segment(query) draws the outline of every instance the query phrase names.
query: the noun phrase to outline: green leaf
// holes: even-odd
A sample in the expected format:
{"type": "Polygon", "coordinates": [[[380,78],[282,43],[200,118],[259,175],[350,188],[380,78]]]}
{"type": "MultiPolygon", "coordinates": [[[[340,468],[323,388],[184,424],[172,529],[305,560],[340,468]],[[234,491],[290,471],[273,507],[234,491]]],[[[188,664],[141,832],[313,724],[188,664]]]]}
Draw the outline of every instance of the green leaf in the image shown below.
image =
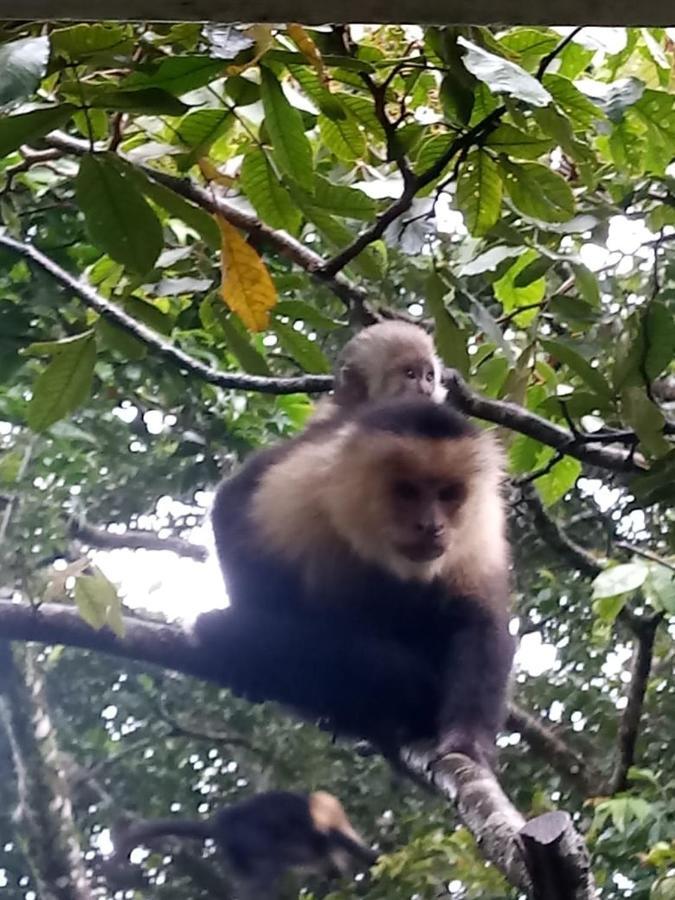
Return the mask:
{"type": "Polygon", "coordinates": [[[331,331],[345,326],[344,322],[337,321],[329,317],[315,307],[304,301],[298,300],[284,300],[278,302],[275,308],[275,312],[281,316],[286,316],[295,321],[300,320],[305,321],[320,330],[331,331]]]}
{"type": "Polygon", "coordinates": [[[266,154],[257,147],[253,147],[246,153],[240,174],[242,188],[261,219],[273,228],[285,230],[292,234],[297,233],[302,220],[301,212],[289,193],[279,180],[268,160],[266,154]]]}
{"type": "Polygon", "coordinates": [[[227,93],[238,107],[245,106],[255,103],[260,99],[260,85],[242,76],[237,75],[228,77],[225,82],[225,89],[227,93]]]}
{"type": "Polygon", "coordinates": [[[375,215],[377,208],[375,202],[360,190],[344,185],[338,185],[319,175],[314,175],[314,191],[311,201],[314,205],[338,215],[348,218],[368,221],[375,215]]]}
{"type": "Polygon", "coordinates": [[[20,101],[34,93],[46,71],[50,50],[50,39],[46,36],[30,37],[0,45],[0,106],[20,101]]]}
{"type": "Polygon", "coordinates": [[[427,281],[425,292],[425,306],[434,318],[435,330],[435,341],[438,354],[445,364],[458,370],[466,377],[469,373],[470,366],[467,346],[467,335],[457,324],[445,306],[444,298],[448,288],[434,272],[427,281]]]}
{"type": "Polygon", "coordinates": [[[536,488],[544,505],[548,507],[553,505],[564,497],[567,492],[573,487],[582,472],[581,462],[574,458],[566,456],[553,466],[550,472],[537,478],[535,482],[536,488]]]}
{"type": "Polygon", "coordinates": [[[629,592],[614,596],[604,596],[595,600],[593,603],[592,608],[595,615],[606,624],[611,625],[624,607],[629,597],[629,592]]]}
{"type": "Polygon", "coordinates": [[[471,77],[465,68],[460,71],[451,71],[445,74],[442,80],[439,95],[446,119],[461,125],[466,125],[470,120],[474,102],[474,92],[471,83],[471,77]]]}
{"type": "MultiPolygon", "coordinates": [[[[525,286],[517,286],[516,279],[540,258],[536,250],[526,249],[520,256],[493,285],[494,294],[502,304],[505,313],[510,313],[521,307],[539,303],[543,300],[546,292],[546,281],[544,277],[540,277],[535,280],[529,281],[525,286]]],[[[537,308],[525,310],[517,317],[517,324],[525,327],[537,314],[537,308]]]]}
{"type": "Polygon", "coordinates": [[[621,395],[622,418],[636,433],[644,450],[650,455],[658,457],[663,456],[669,452],[671,446],[663,434],[665,418],[660,408],[651,401],[643,387],[631,386],[622,388],[621,395]]]}
{"type": "Polygon", "coordinates": [[[593,272],[583,264],[579,263],[573,263],[572,266],[577,289],[586,302],[594,307],[599,307],[600,303],[600,292],[597,279],[593,272]]]}
{"type": "MultiPolygon", "coordinates": [[[[355,236],[345,224],[326,212],[312,205],[302,202],[302,198],[298,198],[307,217],[314,224],[329,243],[339,250],[350,244],[355,236]]],[[[383,246],[381,242],[375,242],[363,250],[348,266],[348,270],[359,273],[364,277],[376,281],[383,277],[386,267],[386,258],[378,249],[383,246]]]]}
{"type": "Polygon", "coordinates": [[[351,117],[338,121],[331,119],[324,115],[319,115],[318,122],[321,140],[326,146],[337,158],[346,162],[353,162],[363,156],[366,150],[366,142],[365,137],[358,125],[351,117]]]}
{"type": "Polygon", "coordinates": [[[570,187],[562,177],[545,166],[535,163],[526,163],[518,164],[502,159],[500,164],[506,189],[516,208],[525,215],[546,222],[563,222],[573,217],[575,209],[574,197],[570,187]]]}
{"type": "Polygon", "coordinates": [[[183,166],[184,170],[191,167],[200,156],[206,155],[211,145],[234,125],[235,119],[229,109],[202,109],[187,113],[176,126],[176,135],[183,144],[193,149],[183,166]]]}
{"type": "Polygon", "coordinates": [[[612,122],[619,123],[623,119],[625,111],[636,103],[643,95],[645,88],[644,82],[637,78],[631,77],[621,79],[610,84],[604,102],[607,115],[612,122]]]}
{"type": "Polygon", "coordinates": [[[137,90],[100,90],[84,91],[87,103],[90,108],[111,110],[123,112],[132,112],[148,115],[182,116],[188,111],[189,107],[172,94],[160,88],[149,88],[137,90]]]}
{"type": "Polygon", "coordinates": [[[593,367],[575,350],[567,344],[560,341],[542,341],[542,347],[552,356],[560,362],[564,363],[569,369],[580,377],[602,400],[607,401],[613,399],[613,392],[608,382],[598,369],[593,367]]]}
{"type": "Polygon", "coordinates": [[[593,581],[593,599],[613,598],[632,593],[643,585],[648,574],[648,569],[646,565],[640,562],[633,562],[609,567],[601,572],[593,581]]]}
{"type": "Polygon", "coordinates": [[[675,318],[672,311],[662,302],[655,300],[647,305],[642,322],[642,329],[645,347],[644,362],[645,374],[649,380],[653,380],[675,360],[675,318]]]}
{"type": "Polygon", "coordinates": [[[205,56],[174,56],[163,59],[150,73],[143,71],[134,72],[121,82],[121,88],[125,90],[138,90],[152,87],[161,88],[175,95],[180,96],[208,84],[224,72],[224,65],[222,60],[215,60],[205,56]]]}
{"type": "Polygon", "coordinates": [[[131,166],[125,166],[124,170],[129,177],[133,179],[139,190],[154,203],[166,210],[170,216],[179,219],[199,234],[206,243],[213,249],[219,249],[221,245],[221,239],[219,230],[214,218],[199,207],[186,200],[171,189],[151,179],[138,169],[131,166]]]}
{"type": "Polygon", "coordinates": [[[121,55],[130,52],[133,48],[133,32],[131,27],[127,25],[93,23],[91,24],[79,24],[57,29],[51,32],[51,42],[54,53],[76,60],[99,53],[115,53],[121,55]]]}
{"type": "Polygon", "coordinates": [[[534,117],[541,130],[554,138],[555,142],[571,157],[581,162],[591,162],[594,157],[590,145],[576,139],[574,133],[571,121],[551,104],[549,107],[534,110],[534,117]]]}
{"type": "Polygon", "coordinates": [[[271,320],[270,327],[276,334],[282,347],[301,367],[305,371],[312,374],[328,374],[331,370],[331,366],[318,345],[315,341],[310,341],[306,336],[287,324],[280,321],[275,315],[271,320]]]}
{"type": "Polygon", "coordinates": [[[488,52],[460,36],[457,42],[467,50],[463,60],[465,66],[477,79],[486,84],[492,93],[504,93],[537,107],[545,106],[551,102],[551,95],[536,79],[519,66],[501,57],[488,52]]]}
{"type": "MultiPolygon", "coordinates": [[[[675,572],[665,564],[655,563],[648,563],[648,574],[642,587],[645,598],[655,610],[665,612],[670,615],[675,615],[675,572]]],[[[673,564],[671,559],[669,564],[673,564]]]]}
{"type": "Polygon", "coordinates": [[[72,116],[77,108],[70,104],[64,104],[57,106],[34,110],[30,112],[12,116],[0,116],[0,157],[4,157],[24,143],[30,144],[47,133],[65,124],[72,116]]]}
{"type": "Polygon", "coordinates": [[[498,221],[501,208],[502,184],[497,165],[488,154],[481,150],[474,150],[466,157],[459,170],[456,197],[457,208],[462,212],[466,226],[470,233],[477,237],[484,235],[498,221]]]}
{"type": "Polygon", "coordinates": [[[139,191],[134,181],[121,172],[109,154],[88,154],[82,158],[75,184],[77,200],[84,215],[87,228],[92,241],[111,257],[136,272],[143,274],[151,270],[158,257],[163,245],[162,229],[157,216],[139,191]]]}
{"type": "Polygon", "coordinates": [[[93,575],[81,575],[76,579],[74,597],[77,608],[83,620],[93,628],[98,630],[106,626],[110,628],[119,638],[124,636],[124,626],[121,603],[115,587],[100,570],[95,569],[93,575]]]}
{"type": "Polygon", "coordinates": [[[539,133],[531,134],[516,128],[508,124],[501,124],[487,136],[486,145],[494,150],[517,158],[534,160],[551,150],[554,142],[548,137],[539,133]]]}
{"type": "Polygon", "coordinates": [[[458,275],[463,278],[472,276],[490,271],[494,271],[507,259],[519,256],[524,252],[521,246],[516,247],[510,246],[496,246],[479,255],[469,262],[460,268],[458,275]]]}
{"type": "Polygon", "coordinates": [[[648,169],[659,174],[665,173],[675,154],[675,102],[672,93],[649,90],[645,90],[643,97],[632,107],[632,111],[647,128],[646,163],[648,169]]]}
{"type": "Polygon", "coordinates": [[[96,357],[96,348],[95,339],[90,331],[56,354],[38,378],[33,389],[33,395],[28,405],[27,416],[28,425],[35,431],[42,431],[80,406],[90,396],[96,357]]]}
{"type": "Polygon", "coordinates": [[[602,109],[585,96],[568,78],[555,74],[545,74],[542,83],[550,93],[556,103],[577,126],[582,129],[589,129],[597,121],[606,117],[602,109]]]}
{"type": "Polygon", "coordinates": [[[538,256],[525,266],[514,279],[513,284],[515,288],[525,288],[537,281],[546,274],[553,264],[553,260],[547,256],[538,256]]]}
{"type": "Polygon", "coordinates": [[[456,137],[449,133],[435,134],[423,141],[420,146],[415,157],[415,166],[416,172],[420,173],[424,172],[439,160],[449,149],[456,137]]]}
{"type": "Polygon", "coordinates": [[[278,81],[269,68],[261,66],[261,96],[265,114],[265,125],[271,140],[275,158],[282,170],[294,179],[302,187],[311,192],[312,186],[313,159],[311,146],[304,132],[303,121],[299,111],[288,102],[278,81]]]}
{"type": "Polygon", "coordinates": [[[220,302],[217,314],[217,320],[228,348],[243,370],[250,374],[266,376],[270,374],[269,367],[265,358],[254,346],[250,338],[250,334],[235,314],[227,315],[220,302]]]}

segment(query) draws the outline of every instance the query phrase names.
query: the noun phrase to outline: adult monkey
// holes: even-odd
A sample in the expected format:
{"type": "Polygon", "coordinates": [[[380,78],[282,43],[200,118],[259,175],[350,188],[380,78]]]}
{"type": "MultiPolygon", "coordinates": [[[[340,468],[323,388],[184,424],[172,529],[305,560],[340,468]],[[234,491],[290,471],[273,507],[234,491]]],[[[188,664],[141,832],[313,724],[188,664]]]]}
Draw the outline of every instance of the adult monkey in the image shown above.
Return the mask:
{"type": "Polygon", "coordinates": [[[216,543],[232,606],[200,616],[194,627],[206,674],[253,700],[274,699],[295,708],[308,717],[326,719],[336,731],[369,739],[392,757],[397,747],[417,739],[434,739],[439,752],[459,751],[488,764],[501,722],[514,645],[508,630],[508,552],[501,495],[501,455],[492,435],[474,427],[455,409],[423,399],[367,404],[352,414],[341,412],[308,428],[296,438],[259,453],[218,489],[213,511],[216,543]]]}
{"type": "Polygon", "coordinates": [[[340,801],[330,793],[322,791],[306,794],[283,791],[270,791],[257,794],[238,803],[223,808],[210,818],[202,820],[175,817],[120,822],[112,832],[117,860],[128,856],[133,847],[152,842],[159,837],[171,836],[199,840],[212,839],[223,856],[240,888],[242,898],[261,900],[277,896],[278,883],[288,870],[312,872],[330,878],[346,875],[357,864],[372,866],[379,855],[370,848],[352,826],[340,801]]]}

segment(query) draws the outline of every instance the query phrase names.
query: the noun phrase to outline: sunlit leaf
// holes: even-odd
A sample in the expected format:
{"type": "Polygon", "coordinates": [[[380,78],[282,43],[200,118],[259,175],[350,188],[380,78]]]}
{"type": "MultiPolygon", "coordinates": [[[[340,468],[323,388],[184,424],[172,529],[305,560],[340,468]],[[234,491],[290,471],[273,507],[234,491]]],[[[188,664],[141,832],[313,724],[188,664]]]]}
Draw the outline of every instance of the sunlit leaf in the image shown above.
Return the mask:
{"type": "Polygon", "coordinates": [[[562,177],[545,166],[535,163],[524,163],[518,164],[502,159],[500,166],[505,187],[512,201],[519,211],[527,216],[547,222],[562,222],[573,217],[575,208],[574,198],[571,188],[562,177]]]}
{"type": "Polygon", "coordinates": [[[366,145],[366,140],[357,123],[350,117],[337,121],[324,115],[319,115],[318,122],[321,140],[336,157],[347,162],[352,162],[360,157],[365,153],[366,145]]]}
{"type": "Polygon", "coordinates": [[[523,247],[498,246],[491,248],[464,265],[459,271],[460,277],[468,277],[490,271],[494,271],[507,259],[519,256],[523,253],[523,247]]]}
{"type": "Polygon", "coordinates": [[[459,326],[446,307],[444,300],[448,288],[434,272],[427,280],[425,294],[425,304],[434,319],[434,334],[436,347],[438,354],[445,364],[460,371],[465,377],[469,372],[469,357],[467,347],[467,335],[459,326]]]}
{"type": "Polygon", "coordinates": [[[58,106],[34,110],[30,112],[17,115],[0,117],[0,157],[5,156],[25,143],[30,143],[52,130],[60,127],[68,121],[76,110],[76,107],[70,104],[63,104],[58,106]]]}
{"type": "Polygon", "coordinates": [[[485,144],[497,152],[501,152],[520,159],[537,159],[550,150],[554,143],[548,136],[540,134],[532,134],[520,130],[509,124],[501,124],[492,132],[488,135],[485,144]]]}
{"type": "Polygon", "coordinates": [[[573,457],[566,456],[552,467],[551,471],[537,478],[535,482],[536,488],[545,506],[551,506],[563,498],[568,491],[574,486],[582,471],[581,463],[573,457]]]}
{"type": "Polygon", "coordinates": [[[92,332],[87,332],[56,353],[38,378],[33,388],[33,395],[28,405],[27,420],[30,427],[35,431],[42,431],[77,408],[88,399],[91,391],[96,355],[96,345],[92,332]]]}
{"type": "Polygon", "coordinates": [[[648,568],[644,563],[634,562],[609,567],[602,571],[593,581],[593,599],[612,598],[633,592],[642,586],[648,574],[648,568]]]}
{"type": "Polygon", "coordinates": [[[76,605],[83,620],[92,627],[98,630],[106,626],[110,628],[119,638],[124,636],[124,626],[121,603],[115,587],[103,574],[100,570],[96,569],[92,575],[81,575],[76,579],[74,596],[76,605]]]}
{"type": "MultiPolygon", "coordinates": [[[[540,276],[521,287],[516,284],[518,277],[540,258],[537,252],[531,249],[522,251],[520,256],[493,285],[494,294],[502,304],[505,313],[510,313],[520,308],[540,303],[544,298],[546,291],[546,278],[540,276]]],[[[527,325],[537,314],[537,308],[531,308],[522,312],[515,321],[522,326],[527,325]]]]}
{"type": "Polygon", "coordinates": [[[457,207],[463,214],[467,229],[475,236],[482,236],[497,222],[501,208],[502,183],[497,165],[488,154],[481,150],[475,150],[468,154],[459,171],[456,195],[457,207]]]}
{"type": "Polygon", "coordinates": [[[133,50],[133,29],[128,25],[105,23],[83,23],[56,29],[51,32],[50,36],[53,52],[76,61],[95,54],[104,53],[115,53],[121,56],[133,50]]]}
{"type": "Polygon", "coordinates": [[[165,58],[158,63],[151,72],[141,71],[135,71],[120,83],[121,89],[132,90],[144,89],[152,87],[161,88],[175,95],[180,96],[208,84],[223,72],[223,61],[203,56],[175,56],[165,58]]]}
{"type": "Polygon", "coordinates": [[[313,204],[330,212],[347,218],[369,220],[375,215],[377,207],[374,201],[361,191],[346,185],[336,184],[321,176],[314,175],[314,190],[312,200],[313,204]]]}
{"type": "Polygon", "coordinates": [[[221,295],[228,307],[235,312],[250,331],[257,332],[266,328],[269,321],[269,313],[277,301],[276,289],[264,263],[253,247],[247,243],[236,228],[220,216],[216,216],[222,239],[221,254],[222,281],[221,286],[221,295]]]}
{"type": "Polygon", "coordinates": [[[227,109],[202,109],[189,113],[181,119],[176,128],[176,135],[181,142],[192,150],[181,165],[183,169],[190,168],[200,156],[206,155],[212,144],[231,129],[235,122],[234,115],[227,109]]]}
{"type": "Polygon", "coordinates": [[[651,455],[659,457],[668,453],[671,448],[670,444],[663,435],[663,430],[665,423],[665,417],[662,411],[648,396],[644,388],[630,386],[622,389],[621,394],[621,406],[624,421],[635,431],[639,438],[643,449],[651,455]]]}
{"type": "Polygon", "coordinates": [[[47,35],[25,38],[0,45],[0,106],[19,101],[29,96],[35,91],[46,71],[50,50],[50,41],[47,35]]]}
{"type": "Polygon", "coordinates": [[[326,75],[323,61],[321,53],[315,42],[306,29],[301,25],[293,23],[289,23],[286,27],[286,31],[301,52],[316,71],[320,79],[326,80],[326,75]]]}
{"type": "Polygon", "coordinates": [[[519,66],[503,58],[490,53],[460,36],[458,43],[468,51],[463,58],[464,65],[476,78],[485,83],[492,93],[505,93],[534,106],[545,106],[551,102],[551,95],[536,79],[519,66]]]}
{"type": "Polygon", "coordinates": [[[557,74],[546,74],[543,79],[543,84],[550,93],[556,103],[570,118],[579,127],[585,129],[590,128],[597,120],[605,118],[603,110],[582,93],[567,77],[563,77],[557,74]]]}
{"type": "Polygon", "coordinates": [[[271,329],[275,332],[283,349],[294,358],[297,363],[307,372],[314,374],[328,374],[331,370],[331,365],[316,342],[311,340],[305,335],[297,331],[291,326],[274,317],[270,324],[271,329]]]}
{"type": "Polygon", "coordinates": [[[93,242],[115,260],[142,274],[150,270],[159,256],[163,245],[162,228],[156,215],[139,191],[135,182],[121,171],[109,154],[88,154],[82,158],[75,184],[77,200],[84,215],[87,228],[93,242]]]}
{"type": "Polygon", "coordinates": [[[312,190],[312,180],[313,160],[311,146],[304,132],[303,121],[299,111],[287,100],[277,79],[267,67],[263,66],[261,70],[261,96],[265,113],[265,125],[271,139],[274,156],[282,170],[308,191],[312,190]]]}
{"type": "Polygon", "coordinates": [[[613,396],[613,391],[606,379],[598,369],[594,367],[575,350],[571,346],[560,341],[542,341],[542,347],[554,358],[565,364],[570,370],[576,374],[603,400],[610,400],[613,396]]]}

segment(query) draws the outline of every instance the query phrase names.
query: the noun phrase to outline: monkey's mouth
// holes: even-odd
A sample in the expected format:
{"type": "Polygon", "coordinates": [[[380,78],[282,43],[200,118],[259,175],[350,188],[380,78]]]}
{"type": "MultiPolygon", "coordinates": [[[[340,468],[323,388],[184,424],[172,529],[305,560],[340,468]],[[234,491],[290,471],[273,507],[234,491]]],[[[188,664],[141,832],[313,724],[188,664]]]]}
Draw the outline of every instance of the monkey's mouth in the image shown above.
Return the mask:
{"type": "Polygon", "coordinates": [[[408,559],[414,562],[428,562],[439,558],[445,551],[445,544],[437,541],[425,541],[425,542],[407,544],[399,546],[399,552],[408,559]]]}

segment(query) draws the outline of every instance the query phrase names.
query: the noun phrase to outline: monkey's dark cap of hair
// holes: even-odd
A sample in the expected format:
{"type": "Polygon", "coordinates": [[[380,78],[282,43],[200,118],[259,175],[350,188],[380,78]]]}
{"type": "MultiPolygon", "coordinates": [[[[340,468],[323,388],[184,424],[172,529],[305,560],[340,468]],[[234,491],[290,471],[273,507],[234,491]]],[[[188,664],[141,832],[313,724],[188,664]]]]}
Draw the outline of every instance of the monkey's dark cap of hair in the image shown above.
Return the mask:
{"type": "Polygon", "coordinates": [[[438,405],[430,400],[417,399],[413,400],[396,400],[366,405],[357,418],[358,422],[368,429],[389,432],[395,434],[434,439],[458,438],[475,434],[477,430],[458,410],[448,404],[438,405]]]}

